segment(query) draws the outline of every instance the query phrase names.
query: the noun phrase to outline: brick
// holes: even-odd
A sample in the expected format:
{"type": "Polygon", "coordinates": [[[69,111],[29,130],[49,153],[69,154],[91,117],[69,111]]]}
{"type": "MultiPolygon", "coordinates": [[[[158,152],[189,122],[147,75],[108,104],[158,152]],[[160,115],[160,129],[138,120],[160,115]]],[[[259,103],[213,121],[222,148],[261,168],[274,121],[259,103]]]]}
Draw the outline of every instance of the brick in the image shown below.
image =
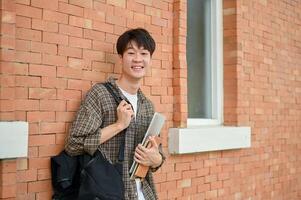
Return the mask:
{"type": "Polygon", "coordinates": [[[12,11],[14,12],[15,10],[15,2],[13,2],[9,0],[2,0],[1,4],[2,3],[1,7],[3,9],[1,10],[12,11]]]}
{"type": "Polygon", "coordinates": [[[11,24],[3,23],[1,26],[1,30],[0,30],[2,35],[15,35],[15,34],[16,30],[15,32],[16,27],[15,24],[11,24]]]}
{"type": "Polygon", "coordinates": [[[53,33],[43,32],[43,42],[49,43],[60,44],[64,45],[68,45],[68,36],[55,33],[53,33]]]}
{"type": "Polygon", "coordinates": [[[69,81],[68,79],[68,89],[79,90],[87,90],[91,88],[91,81],[78,80],[74,80],[70,79],[69,81]]]}
{"type": "Polygon", "coordinates": [[[15,2],[18,4],[30,5],[30,0],[16,0],[15,2]]]}
{"type": "Polygon", "coordinates": [[[106,21],[105,20],[105,12],[102,12],[98,10],[91,9],[85,8],[84,11],[84,18],[87,19],[94,20],[102,22],[106,21]]]}
{"type": "Polygon", "coordinates": [[[48,157],[53,156],[59,154],[60,151],[62,151],[62,147],[61,147],[57,145],[50,145],[46,146],[43,146],[39,147],[39,157],[48,157]]]}
{"type": "Polygon", "coordinates": [[[41,192],[37,193],[36,198],[36,200],[38,200],[51,199],[52,197],[52,192],[48,191],[44,192],[41,192]]]}
{"type": "Polygon", "coordinates": [[[40,103],[40,110],[43,111],[66,111],[66,101],[62,100],[41,100],[40,103]]]}
{"type": "Polygon", "coordinates": [[[24,76],[16,76],[15,79],[16,86],[33,87],[40,87],[40,77],[24,76]]]}
{"type": "Polygon", "coordinates": [[[29,99],[55,99],[56,97],[56,89],[52,89],[38,88],[29,88],[29,99]]]}
{"type": "MultiPolygon", "coordinates": [[[[64,133],[65,131],[65,123],[57,122],[44,122],[46,123],[41,123],[40,132],[43,133],[64,133]]],[[[55,143],[50,143],[53,144],[55,143]]]]}
{"type": "Polygon", "coordinates": [[[33,112],[27,112],[27,121],[30,122],[39,122],[41,121],[46,122],[50,122],[55,121],[55,112],[45,112],[35,111],[33,112]]]}
{"type": "Polygon", "coordinates": [[[73,100],[69,100],[71,101],[67,101],[67,111],[77,111],[78,110],[81,103],[81,101],[77,100],[79,101],[73,100]]]}
{"type": "Polygon", "coordinates": [[[20,51],[28,51],[32,50],[29,48],[31,48],[30,44],[31,46],[31,41],[26,40],[22,40],[16,39],[15,42],[15,50],[20,51]]]}
{"type": "Polygon", "coordinates": [[[124,0],[107,0],[107,3],[118,7],[123,7],[124,9],[126,5],[126,1],[124,0]]]}
{"type": "Polygon", "coordinates": [[[56,22],[51,22],[38,19],[32,19],[32,29],[40,30],[50,32],[58,32],[58,23],[56,22]]]}
{"type": "Polygon", "coordinates": [[[97,82],[104,81],[106,76],[105,73],[92,71],[83,71],[83,80],[89,80],[97,82]]]}
{"type": "Polygon", "coordinates": [[[41,63],[41,54],[39,53],[34,53],[23,51],[16,51],[15,57],[15,61],[19,62],[30,63],[41,63]]]}
{"type": "Polygon", "coordinates": [[[105,41],[109,43],[114,43],[118,40],[118,36],[116,35],[110,34],[106,34],[106,36],[105,41]]]}
{"type": "Polygon", "coordinates": [[[74,5],[61,2],[59,2],[59,10],[60,12],[72,15],[79,16],[83,16],[84,10],[82,7],[76,6],[74,5]]]}
{"type": "Polygon", "coordinates": [[[49,10],[57,10],[58,8],[58,0],[52,0],[50,5],[49,1],[45,0],[31,0],[31,5],[35,7],[43,8],[49,10]]]}
{"type": "Polygon", "coordinates": [[[49,77],[42,77],[42,87],[49,88],[67,88],[67,80],[61,78],[49,77]]]}
{"type": "Polygon", "coordinates": [[[1,21],[4,23],[9,23],[14,24],[16,21],[16,17],[14,12],[6,11],[2,10],[2,14],[1,12],[2,16],[0,17],[2,17],[1,21]]]}
{"type": "Polygon", "coordinates": [[[72,47],[77,47],[87,49],[91,49],[92,45],[92,41],[90,39],[86,39],[74,37],[70,37],[69,40],[71,48],[72,47]]]}
{"type": "Polygon", "coordinates": [[[48,191],[49,189],[50,187],[51,189],[51,181],[49,180],[44,180],[40,181],[32,182],[28,183],[28,192],[32,193],[39,192],[48,191]]]}
{"type": "Polygon", "coordinates": [[[190,163],[176,163],[175,167],[176,171],[180,171],[189,170],[190,168],[190,163]]]}
{"type": "Polygon", "coordinates": [[[83,18],[82,17],[70,16],[69,17],[69,24],[73,26],[78,27],[90,29],[92,28],[92,20],[83,18]]]}
{"type": "Polygon", "coordinates": [[[120,26],[125,27],[126,25],[126,19],[122,17],[110,15],[106,15],[106,23],[120,26]]]}
{"type": "Polygon", "coordinates": [[[86,59],[93,61],[103,61],[105,60],[105,56],[104,52],[96,51],[85,49],[83,51],[83,58],[86,59]]]}
{"type": "Polygon", "coordinates": [[[68,66],[72,68],[79,69],[84,69],[91,70],[90,63],[91,62],[86,60],[75,58],[70,58],[69,56],[68,61],[68,66]]]}
{"type": "Polygon", "coordinates": [[[32,170],[27,170],[19,171],[17,172],[17,176],[18,182],[23,182],[36,181],[37,179],[37,170],[35,169],[30,169],[32,170]]]}
{"type": "Polygon", "coordinates": [[[65,143],[66,134],[65,133],[63,134],[56,134],[56,144],[58,144],[63,146],[65,143]]]}
{"type": "Polygon", "coordinates": [[[177,181],[177,186],[178,188],[182,188],[191,187],[191,179],[182,179],[184,180],[177,181]]]}
{"type": "Polygon", "coordinates": [[[27,100],[24,99],[20,100],[15,100],[15,110],[21,111],[25,111],[38,110],[39,108],[39,101],[35,100],[27,100]]]}
{"type": "MultiPolygon", "coordinates": [[[[48,158],[29,158],[29,169],[42,169],[49,168],[50,164],[50,159],[48,158]]],[[[44,135],[42,136],[46,136],[48,135],[44,135]]]]}
{"type": "Polygon", "coordinates": [[[92,64],[92,71],[96,71],[108,73],[112,73],[113,71],[113,65],[109,63],[101,62],[93,61],[92,64]]]}
{"type": "MultiPolygon", "coordinates": [[[[72,122],[74,119],[75,113],[73,112],[56,112],[56,121],[63,122],[72,122]]],[[[58,144],[57,141],[56,144],[58,144]]]]}
{"type": "MultiPolygon", "coordinates": [[[[130,28],[143,27],[145,23],[140,21],[135,21],[131,19],[129,19],[128,18],[126,27],[130,28]]],[[[156,40],[155,40],[156,42],[158,41],[156,40]]]]}
{"type": "MultiPolygon", "coordinates": [[[[31,146],[41,146],[55,144],[55,135],[53,134],[49,135],[30,135],[29,137],[29,141],[28,145],[31,146]]],[[[30,169],[32,169],[31,166],[30,169]]]]}
{"type": "Polygon", "coordinates": [[[17,12],[19,16],[23,16],[25,17],[41,19],[42,17],[42,9],[38,8],[35,8],[30,6],[18,4],[16,4],[16,14],[17,12]]]}
{"type": "Polygon", "coordinates": [[[105,39],[105,33],[103,32],[93,30],[85,29],[84,30],[84,38],[88,39],[92,39],[94,41],[104,41],[105,39]]]}
{"type": "Polygon", "coordinates": [[[31,51],[34,52],[44,53],[51,54],[57,54],[57,45],[55,44],[50,44],[38,42],[31,42],[31,51]]]}
{"type": "Polygon", "coordinates": [[[92,8],[93,2],[92,0],[69,0],[69,3],[75,5],[86,8],[92,8]]]}
{"type": "Polygon", "coordinates": [[[27,75],[28,73],[28,65],[26,64],[19,63],[5,62],[1,62],[1,71],[3,74],[7,74],[7,75],[11,74],[18,75],[27,75]]]}
{"type": "Polygon", "coordinates": [[[33,41],[41,41],[41,31],[34,30],[22,28],[17,28],[16,31],[16,37],[19,39],[21,39],[33,41]]]}
{"type": "Polygon", "coordinates": [[[147,15],[138,13],[134,13],[134,21],[148,23],[148,25],[151,21],[151,17],[147,15]]]}
{"type": "Polygon", "coordinates": [[[24,170],[28,169],[28,162],[27,158],[20,158],[18,159],[17,160],[17,164],[16,162],[17,166],[16,169],[19,170],[24,170]]]}
{"type": "Polygon", "coordinates": [[[47,54],[43,54],[42,59],[42,63],[45,64],[50,65],[63,66],[67,65],[67,58],[64,56],[51,55],[47,54]]]}
{"type": "Polygon", "coordinates": [[[39,169],[38,172],[38,180],[47,180],[51,178],[51,170],[49,169],[39,169]]]}
{"type": "Polygon", "coordinates": [[[15,99],[27,99],[28,97],[28,89],[21,86],[22,87],[16,87],[15,90],[15,99]]]}
{"type": "Polygon", "coordinates": [[[55,66],[39,65],[34,64],[30,64],[29,67],[29,75],[37,76],[52,77],[56,77],[56,68],[55,66]]]}
{"type": "Polygon", "coordinates": [[[1,51],[2,61],[15,61],[15,52],[14,50],[6,49],[1,49],[1,51]]]}
{"type": "Polygon", "coordinates": [[[1,197],[5,199],[6,198],[11,198],[16,197],[16,185],[9,185],[7,186],[2,186],[2,192],[1,197]]]}
{"type": "MultiPolygon", "coordinates": [[[[38,157],[38,147],[28,147],[28,158],[34,158],[38,157]]],[[[29,161],[27,162],[29,163],[29,161]]],[[[29,166],[29,164],[27,165],[29,166]]]]}
{"type": "Polygon", "coordinates": [[[33,195],[29,195],[27,194],[26,196],[27,190],[27,183],[17,183],[16,187],[17,189],[17,200],[18,198],[21,199],[34,199],[34,196],[33,195]]]}
{"type": "Polygon", "coordinates": [[[2,100],[5,99],[14,99],[15,97],[15,89],[13,88],[8,87],[10,88],[1,88],[0,92],[0,96],[2,100]]]}
{"type": "Polygon", "coordinates": [[[43,19],[46,20],[55,22],[63,24],[68,24],[68,15],[63,13],[47,10],[44,10],[43,13],[43,19]]]}
{"type": "Polygon", "coordinates": [[[75,69],[71,68],[63,67],[58,67],[57,70],[57,77],[69,78],[80,79],[82,78],[82,72],[83,74],[82,70],[75,69]]]}
{"type": "Polygon", "coordinates": [[[114,6],[104,3],[100,2],[97,1],[96,3],[94,0],[93,4],[93,8],[96,10],[102,11],[103,12],[112,14],[114,9],[114,6]]]}
{"type": "Polygon", "coordinates": [[[105,43],[101,41],[93,41],[93,48],[91,49],[95,50],[107,52],[113,53],[114,51],[114,45],[111,43],[105,43]]]}
{"type": "Polygon", "coordinates": [[[58,50],[58,55],[67,56],[69,57],[82,58],[82,49],[78,48],[75,48],[64,46],[59,45],[58,50]]]}
{"type": "Polygon", "coordinates": [[[66,35],[78,37],[82,37],[83,35],[83,29],[78,27],[70,26],[71,25],[60,24],[59,27],[59,33],[66,35]]]}
{"type": "Polygon", "coordinates": [[[110,33],[113,33],[114,31],[114,26],[111,24],[103,23],[105,22],[94,21],[92,27],[92,29],[99,31],[110,33]]]}
{"type": "Polygon", "coordinates": [[[16,173],[3,173],[2,176],[2,186],[6,186],[13,185],[16,183],[16,173]]]}
{"type": "Polygon", "coordinates": [[[62,90],[58,89],[57,92],[57,99],[70,100],[76,100],[81,98],[81,91],[77,90],[62,90]]]}

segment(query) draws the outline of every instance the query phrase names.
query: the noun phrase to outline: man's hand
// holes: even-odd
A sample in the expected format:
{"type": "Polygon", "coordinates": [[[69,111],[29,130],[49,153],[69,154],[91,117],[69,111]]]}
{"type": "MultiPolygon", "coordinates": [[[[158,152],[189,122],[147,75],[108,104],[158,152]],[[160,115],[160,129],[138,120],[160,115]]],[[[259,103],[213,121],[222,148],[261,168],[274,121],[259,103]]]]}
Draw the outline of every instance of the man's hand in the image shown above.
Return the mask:
{"type": "Polygon", "coordinates": [[[135,161],[145,166],[149,166],[150,167],[155,168],[160,165],[162,161],[162,157],[158,149],[158,145],[153,135],[149,139],[151,145],[148,148],[144,147],[140,144],[136,147],[134,159],[135,159],[135,161]]]}
{"type": "Polygon", "coordinates": [[[116,123],[122,130],[128,127],[130,123],[133,116],[134,116],[134,112],[132,108],[131,104],[128,103],[124,100],[122,100],[118,106],[117,109],[117,118],[118,118],[116,123]]]}

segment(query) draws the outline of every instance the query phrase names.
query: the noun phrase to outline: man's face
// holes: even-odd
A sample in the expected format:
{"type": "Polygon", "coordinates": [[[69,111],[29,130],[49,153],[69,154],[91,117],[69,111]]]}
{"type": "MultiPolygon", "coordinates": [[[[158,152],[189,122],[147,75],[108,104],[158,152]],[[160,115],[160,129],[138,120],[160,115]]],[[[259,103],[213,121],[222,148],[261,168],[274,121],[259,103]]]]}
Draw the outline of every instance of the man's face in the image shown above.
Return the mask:
{"type": "Polygon", "coordinates": [[[147,68],[148,68],[151,62],[151,57],[150,52],[142,47],[138,48],[138,46],[136,42],[135,41],[131,41],[127,46],[127,47],[121,58],[123,75],[124,76],[130,79],[135,79],[139,80],[145,76],[147,68]]]}

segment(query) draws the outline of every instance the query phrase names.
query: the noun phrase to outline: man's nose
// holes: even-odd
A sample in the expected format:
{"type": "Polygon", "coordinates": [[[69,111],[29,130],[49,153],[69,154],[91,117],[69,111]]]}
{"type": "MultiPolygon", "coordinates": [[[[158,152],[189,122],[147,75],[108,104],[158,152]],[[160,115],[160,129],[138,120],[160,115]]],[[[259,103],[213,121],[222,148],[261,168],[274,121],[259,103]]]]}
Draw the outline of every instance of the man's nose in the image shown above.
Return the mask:
{"type": "Polygon", "coordinates": [[[142,60],[142,56],[138,53],[136,53],[134,57],[134,61],[138,62],[142,60]]]}

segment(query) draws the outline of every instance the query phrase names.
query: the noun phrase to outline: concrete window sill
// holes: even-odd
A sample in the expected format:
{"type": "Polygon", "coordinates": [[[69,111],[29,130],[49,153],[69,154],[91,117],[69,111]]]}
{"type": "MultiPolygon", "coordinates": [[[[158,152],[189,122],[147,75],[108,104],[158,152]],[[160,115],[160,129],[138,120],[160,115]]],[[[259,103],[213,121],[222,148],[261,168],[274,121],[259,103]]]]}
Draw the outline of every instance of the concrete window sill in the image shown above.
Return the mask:
{"type": "Polygon", "coordinates": [[[0,146],[0,159],[4,159],[22,157],[27,157],[28,147],[28,123],[26,122],[21,122],[17,121],[19,122],[0,122],[0,131],[1,135],[0,146]]]}
{"type": "Polygon", "coordinates": [[[223,150],[236,149],[243,148],[247,148],[251,147],[251,127],[240,127],[218,126],[197,126],[199,127],[179,128],[173,128],[169,129],[169,142],[168,140],[169,152],[171,154],[183,154],[203,152],[223,150]]]}

